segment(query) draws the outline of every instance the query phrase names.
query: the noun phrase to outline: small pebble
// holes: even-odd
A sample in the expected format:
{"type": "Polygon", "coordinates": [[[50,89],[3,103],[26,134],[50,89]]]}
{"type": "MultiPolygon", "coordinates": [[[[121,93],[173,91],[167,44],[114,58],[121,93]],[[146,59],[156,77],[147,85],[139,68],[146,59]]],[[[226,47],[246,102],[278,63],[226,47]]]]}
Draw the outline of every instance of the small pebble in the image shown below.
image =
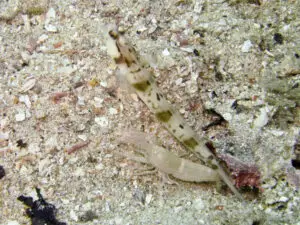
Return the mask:
{"type": "Polygon", "coordinates": [[[193,202],[193,206],[194,204],[195,209],[199,210],[203,210],[205,207],[205,206],[202,199],[198,198],[197,200],[196,198],[193,202]]]}
{"type": "Polygon", "coordinates": [[[78,138],[84,141],[87,141],[88,139],[87,135],[81,134],[83,135],[78,135],[78,138]]]}
{"type": "Polygon", "coordinates": [[[170,54],[170,53],[167,48],[163,50],[162,54],[165,56],[169,56],[170,54]]]}
{"type": "Polygon", "coordinates": [[[46,112],[40,109],[38,109],[37,111],[36,109],[35,115],[36,119],[42,119],[46,118],[47,115],[46,112]]]}
{"type": "Polygon", "coordinates": [[[27,108],[31,108],[31,102],[28,95],[20,95],[19,98],[19,102],[23,102],[26,106],[27,108]]]}
{"type": "Polygon", "coordinates": [[[77,96],[78,100],[77,99],[77,104],[81,106],[84,106],[85,104],[84,100],[85,100],[83,96],[77,96]]]}
{"type": "Polygon", "coordinates": [[[86,127],[87,126],[83,123],[81,123],[76,126],[76,131],[84,131],[84,130],[86,127]]]}
{"type": "Polygon", "coordinates": [[[194,49],[189,47],[181,47],[180,49],[183,51],[190,53],[193,53],[194,51],[194,49]]]}
{"type": "Polygon", "coordinates": [[[24,93],[28,91],[34,87],[36,83],[36,80],[34,78],[30,77],[31,78],[26,79],[25,83],[23,84],[19,92],[22,93],[24,93]]]}
{"type": "Polygon", "coordinates": [[[107,87],[107,82],[105,81],[101,81],[100,84],[102,87],[107,87]]]}
{"type": "Polygon", "coordinates": [[[259,128],[261,128],[265,126],[268,122],[269,118],[268,117],[267,110],[266,108],[262,108],[261,110],[260,108],[260,114],[254,121],[254,127],[259,128]]]}
{"type": "Polygon", "coordinates": [[[38,161],[38,169],[40,176],[44,176],[48,174],[46,173],[49,173],[51,167],[50,166],[51,162],[48,158],[44,158],[44,159],[38,161]]]}
{"type": "Polygon", "coordinates": [[[242,52],[247,53],[245,52],[249,52],[251,47],[253,46],[250,40],[248,40],[244,42],[242,48],[242,52]]]}
{"type": "Polygon", "coordinates": [[[145,202],[147,205],[150,204],[151,201],[153,196],[152,194],[146,194],[145,202]]]}
{"type": "Polygon", "coordinates": [[[21,225],[16,221],[8,221],[6,225],[21,225]]]}
{"type": "Polygon", "coordinates": [[[77,222],[78,221],[78,217],[73,209],[72,211],[71,209],[70,213],[70,217],[72,220],[77,222]]]}
{"type": "Polygon", "coordinates": [[[181,78],[180,78],[176,80],[175,83],[176,85],[180,85],[182,83],[183,79],[181,78]]]}
{"type": "Polygon", "coordinates": [[[24,51],[25,52],[21,52],[21,56],[24,63],[28,64],[30,60],[30,54],[29,56],[28,52],[24,51]]]}
{"type": "Polygon", "coordinates": [[[17,122],[20,122],[25,120],[26,119],[26,115],[24,111],[20,111],[19,113],[15,115],[15,118],[17,122]]]}
{"type": "Polygon", "coordinates": [[[85,170],[84,172],[83,168],[78,168],[73,172],[74,176],[80,177],[84,177],[85,175],[85,170]]]}
{"type": "Polygon", "coordinates": [[[39,153],[37,152],[41,152],[40,151],[39,143],[30,143],[28,146],[28,152],[34,154],[39,153]]]}
{"type": "Polygon", "coordinates": [[[58,144],[58,140],[56,139],[59,138],[55,135],[51,136],[45,141],[44,148],[48,150],[51,150],[57,148],[58,144]]]}
{"type": "Polygon", "coordinates": [[[99,170],[103,170],[104,169],[104,165],[101,163],[100,163],[94,167],[96,168],[94,169],[99,170]]]}
{"type": "Polygon", "coordinates": [[[56,26],[55,28],[55,26],[50,24],[46,24],[45,27],[45,29],[49,32],[56,33],[58,30],[56,26]]]}
{"type": "Polygon", "coordinates": [[[286,202],[290,199],[284,196],[283,196],[279,198],[281,199],[277,200],[280,202],[286,202]]]}
{"type": "Polygon", "coordinates": [[[108,121],[107,117],[97,117],[96,116],[95,121],[100,127],[108,127],[109,122],[108,121]]]}
{"type": "Polygon", "coordinates": [[[112,115],[116,115],[118,113],[117,109],[116,109],[112,107],[110,108],[109,109],[109,113],[112,115]]]}
{"type": "Polygon", "coordinates": [[[94,97],[94,105],[97,109],[98,108],[102,107],[102,102],[103,104],[104,99],[98,97],[94,97]]]}
{"type": "Polygon", "coordinates": [[[284,135],[286,133],[284,131],[276,130],[270,130],[270,133],[274,135],[275,136],[279,137],[284,135]]]}
{"type": "Polygon", "coordinates": [[[30,21],[28,17],[28,15],[23,15],[21,16],[24,22],[24,28],[27,32],[30,31],[31,26],[30,25],[30,21]]]}
{"type": "Polygon", "coordinates": [[[184,114],[186,112],[184,108],[180,108],[179,110],[180,114],[184,114]]]}
{"type": "Polygon", "coordinates": [[[229,113],[225,113],[222,115],[225,120],[227,121],[231,121],[232,119],[232,115],[229,113]]]}
{"type": "MultiPolygon", "coordinates": [[[[8,131],[6,132],[0,132],[0,140],[3,139],[4,140],[8,140],[9,138],[9,132],[8,131]]],[[[2,127],[1,124],[0,122],[0,127],[2,127]]]]}
{"type": "Polygon", "coordinates": [[[54,18],[56,17],[56,13],[54,8],[50,8],[47,13],[46,16],[47,19],[54,18]]]}
{"type": "Polygon", "coordinates": [[[38,39],[37,43],[40,44],[44,43],[48,38],[48,35],[44,34],[42,34],[38,39]]]}
{"type": "Polygon", "coordinates": [[[129,95],[131,96],[131,98],[136,102],[140,101],[139,100],[137,94],[133,93],[129,95]]]}

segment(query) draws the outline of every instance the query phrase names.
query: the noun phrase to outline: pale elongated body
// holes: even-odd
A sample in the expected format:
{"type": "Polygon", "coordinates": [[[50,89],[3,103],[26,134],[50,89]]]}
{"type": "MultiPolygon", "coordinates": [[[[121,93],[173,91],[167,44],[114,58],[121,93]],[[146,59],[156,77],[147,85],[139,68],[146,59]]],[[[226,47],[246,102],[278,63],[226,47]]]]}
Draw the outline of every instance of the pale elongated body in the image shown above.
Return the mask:
{"type": "Polygon", "coordinates": [[[160,171],[173,176],[174,177],[184,181],[195,182],[215,182],[220,181],[218,173],[214,170],[208,167],[179,157],[175,154],[153,143],[146,141],[147,137],[145,136],[147,135],[140,132],[132,131],[125,131],[120,140],[121,142],[128,143],[132,144],[138,147],[138,152],[142,154],[145,158],[128,157],[134,160],[139,161],[150,164],[156,168],[160,171]]]}
{"type": "Polygon", "coordinates": [[[134,88],[136,92],[141,99],[155,115],[158,120],[163,123],[163,124],[173,136],[177,138],[184,146],[197,155],[197,157],[203,161],[205,165],[216,171],[220,177],[238,197],[242,198],[242,197],[234,186],[232,179],[225,171],[218,162],[218,160],[207,146],[205,140],[201,138],[187,125],[182,117],[163,96],[156,84],[152,72],[145,65],[141,63],[139,57],[134,48],[127,44],[121,35],[114,31],[110,31],[109,34],[111,38],[107,41],[108,52],[115,61],[119,68],[121,75],[125,76],[130,85],[134,88]]]}

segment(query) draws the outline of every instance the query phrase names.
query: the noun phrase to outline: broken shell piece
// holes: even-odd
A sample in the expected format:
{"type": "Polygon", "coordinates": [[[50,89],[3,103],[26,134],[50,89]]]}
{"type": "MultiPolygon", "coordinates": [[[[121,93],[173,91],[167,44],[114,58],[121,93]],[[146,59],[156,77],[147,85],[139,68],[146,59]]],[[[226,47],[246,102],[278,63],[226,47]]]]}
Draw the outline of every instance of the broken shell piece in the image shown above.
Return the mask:
{"type": "Polygon", "coordinates": [[[150,194],[146,194],[145,202],[147,206],[148,205],[149,205],[152,199],[152,196],[154,195],[150,194]]]}
{"type": "Polygon", "coordinates": [[[30,60],[30,54],[29,56],[28,52],[24,52],[26,51],[22,52],[21,51],[21,55],[22,61],[26,64],[28,64],[30,60]]]}
{"type": "Polygon", "coordinates": [[[24,121],[26,117],[25,111],[22,111],[18,112],[15,116],[16,121],[19,122],[24,121]]]}
{"type": "Polygon", "coordinates": [[[102,104],[104,100],[98,97],[94,97],[94,105],[97,109],[98,108],[102,107],[102,104]]]}
{"type": "Polygon", "coordinates": [[[268,110],[267,108],[263,108],[261,109],[260,110],[260,114],[254,121],[254,127],[258,128],[262,128],[263,127],[267,124],[269,119],[268,116],[268,110]]]}
{"type": "Polygon", "coordinates": [[[104,169],[104,165],[101,163],[100,163],[96,165],[95,168],[97,170],[103,170],[104,169]]]}
{"type": "Polygon", "coordinates": [[[48,38],[48,35],[44,34],[42,34],[38,39],[37,43],[40,44],[44,43],[48,38]]]}
{"type": "Polygon", "coordinates": [[[28,152],[33,154],[34,155],[39,152],[40,152],[41,149],[40,148],[39,143],[30,143],[28,146],[28,152]]]}
{"type": "Polygon", "coordinates": [[[107,82],[105,81],[101,81],[100,84],[102,87],[107,87],[107,82]]]}
{"type": "Polygon", "coordinates": [[[30,25],[30,21],[28,17],[28,15],[22,15],[22,18],[24,22],[24,27],[27,32],[30,31],[31,26],[30,25]]]}
{"type": "Polygon", "coordinates": [[[40,175],[43,176],[47,175],[50,171],[51,170],[50,166],[51,160],[50,162],[49,158],[47,158],[40,160],[38,163],[38,170],[40,175]]]}
{"type": "Polygon", "coordinates": [[[36,49],[38,45],[37,42],[37,40],[35,38],[31,37],[30,37],[27,44],[26,49],[31,55],[36,49]]]}
{"type": "Polygon", "coordinates": [[[109,109],[109,113],[112,115],[116,115],[118,113],[117,109],[116,109],[112,107],[110,108],[109,109]]]}
{"type": "Polygon", "coordinates": [[[78,138],[84,141],[87,141],[88,139],[87,135],[81,134],[83,135],[78,135],[78,138]]]}
{"type": "Polygon", "coordinates": [[[9,132],[0,132],[0,141],[1,139],[4,140],[8,140],[9,138],[9,132]]]}
{"type": "Polygon", "coordinates": [[[169,56],[170,54],[170,53],[167,48],[163,50],[162,54],[165,56],[169,56]]]}
{"type": "Polygon", "coordinates": [[[36,110],[35,114],[35,118],[38,119],[45,119],[47,117],[47,113],[44,111],[40,109],[38,110],[36,110]]]}
{"type": "Polygon", "coordinates": [[[19,102],[23,102],[26,106],[27,108],[31,108],[31,102],[28,95],[22,95],[20,96],[19,97],[19,102]]]}
{"type": "Polygon", "coordinates": [[[56,13],[54,8],[50,8],[47,13],[46,15],[46,19],[48,19],[48,20],[52,18],[54,19],[56,17],[56,13]]]}
{"type": "Polygon", "coordinates": [[[36,83],[36,79],[35,79],[31,77],[27,79],[26,79],[24,84],[22,86],[19,92],[22,93],[24,93],[28,91],[34,87],[36,83]]]}
{"type": "MultiPolygon", "coordinates": [[[[84,131],[86,127],[86,125],[82,123],[80,125],[79,123],[76,127],[76,131],[84,131]]],[[[79,137],[79,134],[78,136],[79,138],[83,140],[83,139],[79,137]]],[[[86,139],[84,141],[88,139],[86,137],[86,139]]]]}
{"type": "Polygon", "coordinates": [[[72,220],[77,222],[79,219],[78,215],[76,214],[74,210],[71,210],[70,213],[70,217],[72,220]]]}
{"type": "Polygon", "coordinates": [[[194,49],[190,47],[181,47],[180,49],[183,51],[190,53],[193,53],[194,49]]]}
{"type": "Polygon", "coordinates": [[[78,99],[77,102],[78,105],[83,106],[85,105],[85,101],[84,96],[77,96],[78,99]]]}
{"type": "Polygon", "coordinates": [[[7,225],[20,225],[19,222],[18,222],[14,220],[13,221],[9,221],[8,220],[7,225]]]}
{"type": "Polygon", "coordinates": [[[56,26],[49,24],[47,24],[46,23],[45,28],[48,32],[56,33],[58,30],[56,26]]]}
{"type": "Polygon", "coordinates": [[[253,45],[250,40],[246,40],[243,44],[241,49],[243,53],[245,53],[249,52],[251,48],[253,45]]]}
{"type": "Polygon", "coordinates": [[[52,136],[46,140],[44,146],[47,151],[50,150],[52,150],[58,148],[58,142],[57,138],[59,138],[55,135],[53,136],[52,136]]]}
{"type": "Polygon", "coordinates": [[[9,120],[6,116],[6,118],[2,118],[0,121],[0,130],[1,130],[5,128],[9,125],[9,120]]]}
{"type": "Polygon", "coordinates": [[[96,116],[95,121],[100,127],[108,127],[109,123],[107,118],[105,117],[97,117],[96,116]]]}

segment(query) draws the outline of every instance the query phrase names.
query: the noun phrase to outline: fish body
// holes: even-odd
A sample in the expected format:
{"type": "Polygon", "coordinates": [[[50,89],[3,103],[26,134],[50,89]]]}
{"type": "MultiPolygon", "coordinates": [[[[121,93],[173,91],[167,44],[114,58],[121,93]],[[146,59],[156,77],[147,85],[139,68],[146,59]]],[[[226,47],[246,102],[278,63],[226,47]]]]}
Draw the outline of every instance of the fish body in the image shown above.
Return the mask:
{"type": "Polygon", "coordinates": [[[154,114],[156,118],[160,121],[171,134],[188,149],[192,152],[207,166],[217,172],[220,177],[239,198],[243,198],[235,187],[232,179],[229,174],[226,173],[224,168],[219,164],[218,159],[208,146],[207,142],[204,138],[200,138],[192,128],[188,126],[180,114],[166,99],[159,89],[155,81],[153,73],[149,66],[142,63],[139,56],[134,48],[128,44],[121,34],[113,30],[112,29],[109,33],[110,38],[107,43],[108,53],[114,60],[118,67],[122,76],[126,77],[126,79],[133,88],[140,98],[154,114]]]}

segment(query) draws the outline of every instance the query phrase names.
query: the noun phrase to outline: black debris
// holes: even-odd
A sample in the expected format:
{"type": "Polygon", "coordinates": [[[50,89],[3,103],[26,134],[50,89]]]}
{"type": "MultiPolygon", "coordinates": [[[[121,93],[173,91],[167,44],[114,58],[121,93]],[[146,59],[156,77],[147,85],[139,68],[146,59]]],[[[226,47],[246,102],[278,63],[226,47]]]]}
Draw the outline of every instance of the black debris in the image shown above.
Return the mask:
{"type": "Polygon", "coordinates": [[[200,54],[198,50],[196,49],[194,49],[193,52],[195,56],[200,56],[200,54]]]}
{"type": "Polygon", "coordinates": [[[261,5],[262,4],[261,0],[248,0],[248,3],[251,4],[261,5]]]}
{"type": "Polygon", "coordinates": [[[295,89],[299,87],[299,83],[295,83],[292,87],[292,89],[295,89]]]}
{"type": "Polygon", "coordinates": [[[144,205],[145,203],[146,195],[145,191],[142,190],[137,188],[138,189],[134,189],[133,194],[133,198],[139,202],[140,202],[144,205]]]}
{"type": "Polygon", "coordinates": [[[273,37],[274,41],[279,44],[283,44],[283,42],[284,38],[283,38],[282,34],[278,33],[275,33],[273,37]]]}
{"type": "Polygon", "coordinates": [[[160,97],[159,93],[156,93],[157,100],[160,101],[160,97]]]}
{"type": "Polygon", "coordinates": [[[231,108],[233,109],[237,109],[238,105],[238,100],[236,100],[232,103],[231,108]]]}
{"type": "Polygon", "coordinates": [[[90,210],[89,210],[87,211],[83,214],[83,215],[79,217],[79,220],[82,222],[86,222],[93,221],[93,220],[98,218],[97,214],[94,212],[90,210]]]}
{"type": "Polygon", "coordinates": [[[202,127],[203,132],[204,131],[206,131],[210,128],[214,126],[221,125],[226,125],[227,122],[222,115],[217,112],[213,109],[209,109],[205,111],[207,112],[205,113],[212,115],[214,121],[213,121],[207,125],[202,127]]]}
{"type": "Polygon", "coordinates": [[[28,144],[25,142],[24,143],[22,139],[19,139],[17,142],[17,147],[24,148],[26,148],[28,144]]]}
{"type": "Polygon", "coordinates": [[[292,159],[291,162],[292,166],[297,169],[300,169],[300,160],[292,159]]]}
{"type": "Polygon", "coordinates": [[[223,81],[223,77],[222,73],[218,71],[215,69],[216,71],[215,70],[215,75],[216,81],[223,81]]]}
{"type": "Polygon", "coordinates": [[[269,46],[263,38],[259,43],[258,46],[261,52],[262,51],[269,50],[270,47],[269,46]]]}
{"type": "MultiPolygon", "coordinates": [[[[237,114],[238,114],[247,109],[245,106],[239,104],[239,100],[236,100],[232,103],[231,108],[235,110],[237,114]]],[[[241,100],[245,100],[245,101],[249,99],[243,99],[241,100]]]]}
{"type": "Polygon", "coordinates": [[[291,163],[293,167],[299,170],[300,170],[300,142],[298,139],[293,147],[293,149],[295,156],[295,158],[291,160],[291,163]]]}
{"type": "Polygon", "coordinates": [[[194,35],[198,35],[203,38],[205,37],[205,31],[203,30],[194,30],[193,33],[194,35]]]}
{"type": "Polygon", "coordinates": [[[53,204],[47,203],[41,194],[39,188],[35,188],[38,196],[38,200],[34,201],[32,197],[27,197],[22,195],[17,198],[20,201],[24,204],[30,208],[26,208],[26,215],[30,218],[31,218],[32,225],[65,225],[67,224],[63,222],[59,222],[55,217],[56,212],[57,214],[57,210],[56,208],[53,204]]]}
{"type": "Polygon", "coordinates": [[[3,167],[3,166],[0,165],[0,179],[2,179],[5,175],[5,171],[3,167]]]}
{"type": "Polygon", "coordinates": [[[253,221],[252,225],[259,225],[260,223],[260,221],[256,220],[254,221],[253,221]]]}
{"type": "Polygon", "coordinates": [[[211,94],[211,98],[213,99],[217,97],[218,97],[218,96],[215,91],[212,91],[211,94]]]}

